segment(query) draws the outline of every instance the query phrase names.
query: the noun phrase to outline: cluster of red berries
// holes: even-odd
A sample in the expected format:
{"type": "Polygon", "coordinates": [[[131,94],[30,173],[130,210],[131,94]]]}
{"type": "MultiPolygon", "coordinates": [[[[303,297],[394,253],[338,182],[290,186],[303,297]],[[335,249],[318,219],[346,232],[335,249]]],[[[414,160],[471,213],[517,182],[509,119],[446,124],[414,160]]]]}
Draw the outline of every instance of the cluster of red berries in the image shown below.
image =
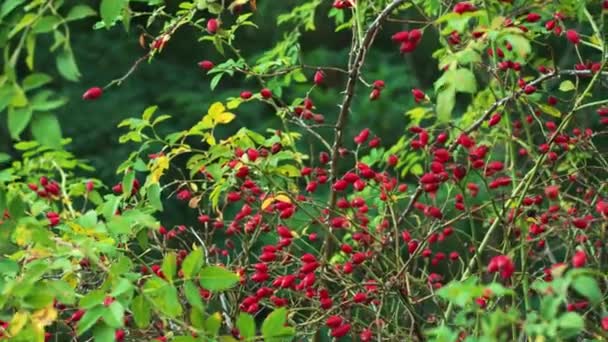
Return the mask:
{"type": "Polygon", "coordinates": [[[61,187],[59,183],[54,180],[49,180],[47,177],[43,176],[39,178],[39,184],[31,183],[28,184],[29,189],[36,192],[40,198],[44,198],[55,199],[59,197],[61,192],[61,187]]]}
{"type": "Polygon", "coordinates": [[[421,41],[423,32],[418,29],[414,29],[410,31],[401,31],[394,34],[391,36],[393,42],[400,44],[400,53],[409,53],[414,51],[417,47],[421,41]]]}

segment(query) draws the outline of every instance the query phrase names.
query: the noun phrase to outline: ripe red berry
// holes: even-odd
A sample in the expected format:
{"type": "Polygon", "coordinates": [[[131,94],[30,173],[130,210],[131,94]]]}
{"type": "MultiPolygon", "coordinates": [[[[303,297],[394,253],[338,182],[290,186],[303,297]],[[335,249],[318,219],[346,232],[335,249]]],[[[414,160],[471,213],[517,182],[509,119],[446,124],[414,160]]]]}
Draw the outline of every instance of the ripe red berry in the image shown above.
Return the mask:
{"type": "Polygon", "coordinates": [[[587,261],[587,256],[585,252],[581,250],[577,250],[574,254],[572,258],[572,263],[573,267],[578,268],[584,267],[587,261]]]}
{"type": "Polygon", "coordinates": [[[334,329],[340,326],[343,322],[343,318],[337,315],[333,315],[329,317],[328,317],[326,321],[326,324],[329,328],[334,329]]]}
{"type": "Polygon", "coordinates": [[[85,100],[94,100],[102,96],[103,92],[103,89],[99,87],[91,87],[93,88],[89,88],[83,95],[82,98],[85,100]]]}
{"type": "Polygon", "coordinates": [[[198,66],[202,69],[207,71],[211,70],[214,66],[214,63],[208,60],[203,60],[198,63],[198,66]]]}
{"type": "Polygon", "coordinates": [[[265,99],[268,99],[272,97],[272,92],[271,90],[267,88],[263,88],[260,92],[261,96],[265,99]]]}
{"type": "Polygon", "coordinates": [[[394,34],[393,34],[391,38],[394,42],[403,43],[409,40],[409,32],[407,31],[401,31],[394,34]]]}
{"type": "Polygon", "coordinates": [[[500,113],[496,113],[492,115],[488,122],[489,127],[490,127],[494,126],[500,122],[501,118],[501,117],[500,113]]]}
{"type": "Polygon", "coordinates": [[[535,22],[539,21],[541,18],[541,16],[539,14],[535,13],[529,13],[526,18],[527,21],[532,23],[535,22]]]}
{"type": "Polygon", "coordinates": [[[207,23],[207,31],[211,34],[215,34],[217,31],[220,25],[218,20],[214,18],[210,19],[209,19],[207,23]]]}
{"type": "Polygon", "coordinates": [[[398,161],[398,157],[395,155],[389,155],[388,159],[387,160],[387,164],[392,167],[396,165],[398,161]]]}
{"type": "Polygon", "coordinates": [[[577,31],[572,29],[566,31],[566,38],[572,43],[576,45],[580,43],[580,37],[577,31]]]}
{"type": "Polygon", "coordinates": [[[253,92],[247,91],[243,91],[240,93],[240,97],[244,100],[247,100],[251,98],[253,94],[251,93],[253,92]]]}
{"type": "Polygon", "coordinates": [[[350,331],[351,327],[351,325],[349,324],[344,324],[332,330],[331,331],[331,336],[335,338],[339,338],[345,336],[350,331]]]}
{"type": "Polygon", "coordinates": [[[319,85],[323,84],[325,77],[325,75],[323,71],[321,70],[317,70],[315,74],[313,79],[315,84],[318,85],[319,85]]]}
{"type": "Polygon", "coordinates": [[[418,103],[425,99],[426,96],[422,90],[415,88],[411,90],[414,97],[416,103],[418,103]]]}

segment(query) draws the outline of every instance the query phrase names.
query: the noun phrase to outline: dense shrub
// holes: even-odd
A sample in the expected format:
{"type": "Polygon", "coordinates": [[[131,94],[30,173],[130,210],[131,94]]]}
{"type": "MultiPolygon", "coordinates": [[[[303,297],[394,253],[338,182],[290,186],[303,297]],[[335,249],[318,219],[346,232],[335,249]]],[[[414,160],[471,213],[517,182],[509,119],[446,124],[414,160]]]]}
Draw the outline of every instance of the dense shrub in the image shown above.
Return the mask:
{"type": "Polygon", "coordinates": [[[608,328],[606,301],[606,226],[607,221],[605,129],[608,119],[605,23],[608,1],[537,2],[492,0],[450,3],[437,1],[307,0],[273,19],[256,12],[256,0],[182,2],[174,11],[155,1],[101,0],[97,35],[121,23],[128,32],[135,23],[159,30],[139,36],[144,53],[120,78],[83,90],[82,105],[111,100],[114,93],[130,91],[125,82],[144,63],[152,63],[171,46],[171,39],[189,27],[201,37],[197,42],[224,55],[222,60],[201,60],[191,71],[206,74],[211,90],[230,77],[243,77],[258,85],[214,102],[194,125],[174,130],[164,125],[173,117],[151,102],[142,114],[119,123],[120,141],[133,151],[117,169],[118,183],[103,185],[87,162],[71,154],[52,111],[66,103],[49,88],[50,76],[35,71],[34,54],[37,39],[52,32],[53,44],[48,47],[63,78],[75,81],[80,73],[68,42],[70,21],[98,14],[88,5],[64,6],[63,1],[31,2],[9,0],[0,6],[5,69],[0,79],[0,110],[7,112],[9,130],[19,156],[0,155],[5,168],[0,171],[0,321],[0,339],[15,341],[228,341],[239,340],[484,341],[606,339],[608,328]],[[442,71],[431,89],[405,87],[397,81],[371,80],[367,75],[380,66],[368,55],[379,40],[393,41],[395,55],[423,54],[442,71]],[[342,65],[308,65],[298,41],[319,19],[348,34],[353,43],[342,65]],[[404,127],[403,135],[390,147],[369,128],[354,132],[348,122],[359,115],[356,98],[365,98],[369,108],[384,95],[394,100],[393,108],[376,114],[379,119],[404,127]],[[276,20],[280,39],[260,56],[247,56],[238,48],[239,31],[255,29],[258,20],[276,20]],[[262,106],[279,124],[258,132],[236,124],[253,105],[262,106]],[[343,92],[329,112],[315,107],[315,99],[325,93],[330,72],[344,78],[343,92]],[[170,203],[184,207],[196,224],[163,225],[164,212],[170,203]],[[434,51],[421,51],[425,40],[436,40],[441,47],[434,51]],[[399,23],[401,31],[386,30],[388,22],[399,23]],[[399,104],[412,96],[415,108],[399,104]],[[573,53],[578,62],[564,64],[573,53]],[[33,140],[24,139],[28,126],[33,140]]]}

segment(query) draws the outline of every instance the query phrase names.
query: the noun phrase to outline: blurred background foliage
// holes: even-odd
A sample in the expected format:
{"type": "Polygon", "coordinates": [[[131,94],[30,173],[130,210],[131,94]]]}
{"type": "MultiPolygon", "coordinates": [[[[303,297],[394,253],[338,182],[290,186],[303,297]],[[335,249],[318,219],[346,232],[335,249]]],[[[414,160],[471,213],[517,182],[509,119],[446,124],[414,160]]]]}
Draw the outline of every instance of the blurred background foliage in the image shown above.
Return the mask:
{"type": "MultiPolygon", "coordinates": [[[[109,89],[101,101],[85,102],[81,100],[82,91],[91,86],[103,85],[125,73],[137,59],[146,53],[137,42],[145,24],[134,19],[128,34],[119,24],[110,29],[91,29],[98,18],[92,17],[71,24],[72,45],[82,76],[79,82],[68,82],[59,77],[55,67],[55,60],[42,48],[37,56],[37,69],[55,76],[52,86],[55,91],[69,99],[67,105],[57,110],[63,136],[74,139],[67,148],[80,158],[89,160],[96,169],[95,175],[108,183],[117,182],[116,168],[128,155],[133,146],[118,144],[118,138],[122,131],[115,126],[123,119],[138,115],[148,106],[157,104],[162,112],[173,115],[173,119],[165,124],[169,131],[183,130],[199,120],[211,103],[232,96],[237,96],[243,90],[257,91],[259,87],[255,82],[236,76],[232,78],[224,77],[216,89],[212,92],[209,85],[211,77],[197,67],[197,62],[206,58],[218,64],[226,60],[206,42],[197,42],[198,34],[188,27],[181,28],[171,39],[163,51],[150,63],[145,62],[120,86],[109,89]]],[[[349,139],[366,126],[381,138],[385,147],[395,142],[405,131],[404,109],[415,106],[410,91],[412,87],[429,88],[438,71],[436,64],[429,61],[428,52],[434,50],[433,46],[424,47],[407,56],[400,55],[390,40],[390,32],[406,28],[404,24],[390,24],[385,26],[383,38],[378,40],[369,56],[373,62],[363,72],[368,83],[380,78],[387,83],[387,88],[375,103],[368,100],[369,88],[360,87],[349,126],[349,139]]],[[[326,2],[317,9],[314,31],[303,31],[300,39],[302,59],[307,65],[346,67],[350,42],[348,32],[333,33],[335,26],[328,16],[331,2],[326,2]]],[[[236,44],[251,63],[283,37],[285,29],[277,26],[276,19],[279,14],[286,13],[302,2],[296,0],[274,1],[261,0],[252,19],[260,28],[243,28],[237,36],[236,44]]],[[[319,113],[324,114],[328,123],[335,121],[346,78],[344,74],[327,71],[327,83],[320,89],[313,90],[312,97],[319,113]]],[[[233,126],[246,127],[263,133],[268,128],[280,128],[279,122],[270,109],[256,103],[248,103],[237,110],[238,117],[233,126]]],[[[6,120],[0,120],[0,151],[10,151],[12,143],[6,127],[6,120]]],[[[289,88],[283,97],[288,101],[301,96],[309,89],[310,82],[289,88]]],[[[313,70],[306,70],[306,76],[312,81],[313,70]]],[[[177,2],[168,0],[168,12],[177,2]]],[[[429,37],[422,43],[429,44],[435,41],[429,37]]],[[[149,32],[153,34],[158,27],[150,27],[149,32]]],[[[317,143],[305,139],[304,143],[317,143]]]]}

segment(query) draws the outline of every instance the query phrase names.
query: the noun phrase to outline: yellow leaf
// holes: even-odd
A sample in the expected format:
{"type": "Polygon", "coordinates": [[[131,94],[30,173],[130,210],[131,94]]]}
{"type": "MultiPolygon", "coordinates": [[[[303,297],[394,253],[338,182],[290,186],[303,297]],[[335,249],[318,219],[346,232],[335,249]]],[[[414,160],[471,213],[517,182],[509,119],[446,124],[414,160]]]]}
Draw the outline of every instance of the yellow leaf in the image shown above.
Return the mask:
{"type": "Polygon", "coordinates": [[[24,246],[30,243],[32,238],[32,234],[30,230],[24,225],[19,225],[15,230],[14,234],[14,238],[15,242],[18,246],[24,246]]]}
{"type": "Polygon", "coordinates": [[[226,124],[232,121],[235,117],[235,115],[229,112],[227,112],[225,107],[221,102],[217,102],[212,104],[209,110],[207,115],[203,118],[202,123],[202,128],[211,128],[218,124],[226,124]]]}
{"type": "Polygon", "coordinates": [[[268,197],[262,202],[261,209],[264,210],[270,206],[273,202],[278,201],[289,203],[292,203],[291,199],[286,195],[282,194],[280,194],[276,196],[272,196],[272,195],[268,197]]]}
{"type": "Polygon", "coordinates": [[[220,102],[215,102],[217,103],[212,104],[210,108],[209,107],[208,115],[210,115],[212,117],[216,116],[224,112],[225,110],[225,106],[220,102]]]}
{"type": "Polygon", "coordinates": [[[39,310],[35,312],[31,315],[31,319],[34,324],[42,328],[51,324],[57,319],[57,312],[52,304],[44,308],[39,310]]]}
{"type": "Polygon", "coordinates": [[[216,140],[212,134],[208,134],[205,139],[206,143],[212,146],[216,145],[216,140]]]}
{"type": "Polygon", "coordinates": [[[232,121],[235,117],[236,116],[232,113],[228,112],[223,112],[216,117],[214,118],[216,122],[222,124],[226,124],[232,121]]]}
{"type": "Polygon", "coordinates": [[[62,280],[66,281],[72,288],[76,288],[76,285],[77,287],[79,283],[79,279],[75,273],[68,273],[62,277],[62,280]]]}
{"type": "Polygon", "coordinates": [[[28,320],[28,316],[27,312],[20,311],[13,315],[13,316],[10,322],[9,329],[9,331],[10,335],[14,336],[18,334],[24,327],[26,324],[28,320]]]}
{"type": "Polygon", "coordinates": [[[151,170],[151,175],[150,175],[152,183],[158,183],[164,172],[165,171],[169,168],[169,158],[166,156],[158,156],[154,161],[154,163],[151,170]]]}

